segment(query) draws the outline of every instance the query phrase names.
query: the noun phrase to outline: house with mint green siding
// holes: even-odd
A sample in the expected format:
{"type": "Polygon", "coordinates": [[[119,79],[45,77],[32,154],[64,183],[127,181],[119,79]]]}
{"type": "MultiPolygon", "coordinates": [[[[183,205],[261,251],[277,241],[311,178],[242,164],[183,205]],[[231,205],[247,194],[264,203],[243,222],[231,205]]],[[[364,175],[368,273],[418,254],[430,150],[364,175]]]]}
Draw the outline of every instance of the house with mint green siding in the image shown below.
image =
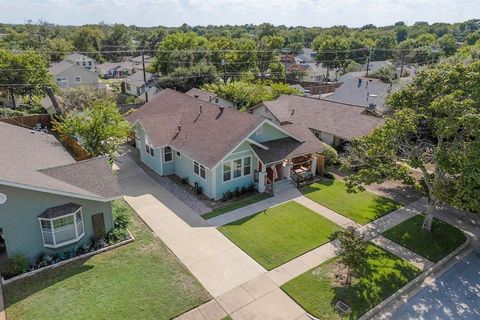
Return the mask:
{"type": "Polygon", "coordinates": [[[291,179],[293,174],[316,171],[317,153],[323,151],[325,147],[306,126],[299,124],[280,126],[260,116],[223,107],[167,88],[128,117],[134,128],[136,146],[139,150],[141,161],[161,176],[175,175],[188,181],[192,186],[200,188],[205,195],[214,200],[221,199],[226,192],[254,185],[259,192],[272,191],[272,185],[282,180],[291,179]]]}
{"type": "Polygon", "coordinates": [[[20,254],[34,262],[40,254],[51,255],[68,252],[87,243],[104,238],[113,225],[111,201],[121,196],[121,189],[106,158],[102,157],[76,162],[53,135],[1,122],[0,123],[0,260],[20,254]]]}

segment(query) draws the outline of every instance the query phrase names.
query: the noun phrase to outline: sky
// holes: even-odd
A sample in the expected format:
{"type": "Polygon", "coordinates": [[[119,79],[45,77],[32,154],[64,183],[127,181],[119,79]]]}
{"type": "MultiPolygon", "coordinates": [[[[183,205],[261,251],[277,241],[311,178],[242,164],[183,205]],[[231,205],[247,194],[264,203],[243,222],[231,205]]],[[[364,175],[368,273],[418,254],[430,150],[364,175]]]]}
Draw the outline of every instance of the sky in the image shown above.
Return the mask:
{"type": "Polygon", "coordinates": [[[356,27],[371,23],[379,26],[392,24],[398,21],[404,21],[409,25],[417,21],[438,22],[459,22],[480,17],[480,0],[280,0],[0,0],[0,23],[23,23],[30,19],[34,21],[41,20],[63,25],[80,25],[100,22],[142,26],[178,26],[184,23],[191,25],[256,24],[267,22],[277,25],[295,26],[300,25],[309,27],[314,26],[326,27],[334,25],[344,25],[356,27]]]}

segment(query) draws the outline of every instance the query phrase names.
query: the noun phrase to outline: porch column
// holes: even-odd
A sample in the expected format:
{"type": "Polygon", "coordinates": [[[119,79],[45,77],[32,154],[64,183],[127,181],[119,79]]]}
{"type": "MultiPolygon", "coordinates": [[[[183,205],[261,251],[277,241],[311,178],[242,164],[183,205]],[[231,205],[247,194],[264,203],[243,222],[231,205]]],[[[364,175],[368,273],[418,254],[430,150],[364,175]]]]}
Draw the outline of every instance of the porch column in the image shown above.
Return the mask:
{"type": "Polygon", "coordinates": [[[266,171],[266,167],[263,163],[262,165],[262,168],[260,172],[259,171],[258,184],[258,192],[262,193],[265,192],[265,185],[266,171]]]}
{"type": "Polygon", "coordinates": [[[314,153],[312,154],[311,167],[311,171],[315,176],[316,172],[317,162],[316,154],[314,153]]]}
{"type": "Polygon", "coordinates": [[[293,166],[293,163],[291,159],[288,159],[287,161],[287,165],[285,167],[285,172],[284,176],[288,179],[291,179],[291,174],[293,166]]]}

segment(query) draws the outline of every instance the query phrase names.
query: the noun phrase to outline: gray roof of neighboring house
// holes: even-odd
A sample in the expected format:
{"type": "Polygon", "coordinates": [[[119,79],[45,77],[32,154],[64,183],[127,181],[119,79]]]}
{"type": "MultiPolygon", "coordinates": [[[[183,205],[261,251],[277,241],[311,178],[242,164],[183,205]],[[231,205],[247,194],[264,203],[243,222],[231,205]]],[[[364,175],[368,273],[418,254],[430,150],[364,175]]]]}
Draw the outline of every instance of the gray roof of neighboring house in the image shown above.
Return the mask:
{"type": "Polygon", "coordinates": [[[256,128],[264,121],[262,117],[224,107],[222,113],[219,106],[170,89],[165,89],[154,97],[147,103],[129,116],[128,120],[132,122],[138,121],[142,126],[150,139],[150,143],[155,147],[168,145],[205,166],[211,168],[224,158],[227,154],[241,142],[256,128]],[[200,114],[200,105],[203,109],[200,114]]]}
{"type": "Polygon", "coordinates": [[[256,154],[264,164],[268,164],[295,157],[316,152],[321,152],[325,149],[325,145],[317,138],[314,135],[304,124],[291,124],[282,126],[282,128],[293,136],[301,140],[301,142],[291,137],[288,137],[260,143],[269,149],[266,150],[256,145],[250,145],[256,154]]]}
{"type": "MultiPolygon", "coordinates": [[[[138,71],[133,74],[125,79],[124,82],[127,83],[128,83],[137,87],[140,87],[144,85],[144,78],[143,73],[142,71],[138,71]]],[[[145,72],[147,82],[151,81],[153,78],[152,74],[147,72],[145,72]]]]}
{"type": "Polygon", "coordinates": [[[105,73],[112,69],[116,69],[118,68],[120,64],[119,63],[111,62],[103,62],[105,63],[95,65],[97,66],[94,67],[101,72],[100,73],[106,74],[105,73]]]}
{"type": "MultiPolygon", "coordinates": [[[[142,56],[141,55],[128,59],[131,61],[137,63],[142,63],[142,56]]],[[[146,63],[153,59],[154,58],[148,55],[144,55],[144,59],[146,63]]]]}
{"type": "Polygon", "coordinates": [[[38,218],[51,219],[73,213],[82,207],[81,206],[81,205],[74,203],[71,202],[69,203],[53,207],[47,209],[38,216],[38,218]]]}
{"type": "Polygon", "coordinates": [[[60,73],[69,69],[73,68],[87,72],[90,72],[94,73],[94,72],[82,67],[77,65],[74,63],[68,60],[64,60],[60,62],[52,65],[48,70],[49,73],[55,76],[55,75],[60,74],[60,73]]]}
{"type": "Polygon", "coordinates": [[[333,93],[324,97],[324,99],[337,102],[357,105],[365,107],[369,106],[372,103],[376,105],[377,110],[381,112],[385,111],[385,100],[390,93],[399,89],[410,82],[410,79],[404,78],[392,84],[385,83],[377,79],[365,78],[363,72],[354,72],[343,75],[338,81],[344,82],[333,93]],[[360,78],[362,82],[358,82],[360,78]]]}
{"type": "Polygon", "coordinates": [[[290,87],[298,90],[304,93],[305,93],[306,89],[304,88],[299,84],[293,84],[295,85],[290,85],[290,87]]]}
{"type": "Polygon", "coordinates": [[[365,114],[366,108],[340,103],[330,101],[292,95],[282,95],[277,100],[271,101],[266,101],[258,106],[265,105],[272,114],[281,122],[294,123],[301,123],[312,129],[331,134],[345,140],[351,140],[354,138],[363,136],[367,134],[376,127],[383,124],[384,120],[373,115],[365,114]]]}
{"type": "Polygon", "coordinates": [[[95,60],[85,55],[78,53],[73,53],[69,55],[64,59],[66,60],[73,61],[80,60],[84,60],[88,61],[91,60],[95,60]]]}
{"type": "Polygon", "coordinates": [[[199,99],[203,101],[209,102],[213,99],[218,96],[218,95],[212,92],[207,91],[196,88],[193,88],[191,89],[184,94],[186,94],[192,97],[195,97],[197,94],[199,99]]]}
{"type": "MultiPolygon", "coordinates": [[[[387,67],[394,67],[394,66],[391,62],[387,61],[370,61],[369,66],[368,64],[369,70],[369,72],[374,72],[380,69],[387,67]]],[[[367,69],[367,64],[366,63],[362,66],[363,70],[365,70],[367,69]]]]}
{"type": "Polygon", "coordinates": [[[105,157],[99,157],[79,162],[76,162],[53,135],[34,131],[24,128],[0,122],[0,180],[0,184],[10,185],[47,192],[66,194],[73,196],[95,199],[100,201],[115,198],[121,195],[121,189],[105,157]]]}

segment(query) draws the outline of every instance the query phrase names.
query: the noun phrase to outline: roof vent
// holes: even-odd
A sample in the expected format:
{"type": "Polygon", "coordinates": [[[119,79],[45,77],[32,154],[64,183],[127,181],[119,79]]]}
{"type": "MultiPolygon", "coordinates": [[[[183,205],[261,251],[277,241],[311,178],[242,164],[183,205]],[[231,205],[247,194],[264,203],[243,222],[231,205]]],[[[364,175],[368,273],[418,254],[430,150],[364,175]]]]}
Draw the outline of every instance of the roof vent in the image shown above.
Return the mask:
{"type": "Polygon", "coordinates": [[[219,106],[219,112],[222,113],[223,113],[224,109],[224,106],[219,106]]]}
{"type": "Polygon", "coordinates": [[[291,114],[291,116],[293,116],[295,112],[295,109],[292,109],[291,114]]]}
{"type": "Polygon", "coordinates": [[[199,95],[197,94],[194,95],[195,98],[199,98],[199,95]]]}
{"type": "Polygon", "coordinates": [[[182,128],[182,125],[178,125],[178,129],[177,132],[180,132],[182,128]]]}
{"type": "Polygon", "coordinates": [[[203,108],[201,104],[199,107],[199,113],[202,113],[203,112],[203,108]]]}

